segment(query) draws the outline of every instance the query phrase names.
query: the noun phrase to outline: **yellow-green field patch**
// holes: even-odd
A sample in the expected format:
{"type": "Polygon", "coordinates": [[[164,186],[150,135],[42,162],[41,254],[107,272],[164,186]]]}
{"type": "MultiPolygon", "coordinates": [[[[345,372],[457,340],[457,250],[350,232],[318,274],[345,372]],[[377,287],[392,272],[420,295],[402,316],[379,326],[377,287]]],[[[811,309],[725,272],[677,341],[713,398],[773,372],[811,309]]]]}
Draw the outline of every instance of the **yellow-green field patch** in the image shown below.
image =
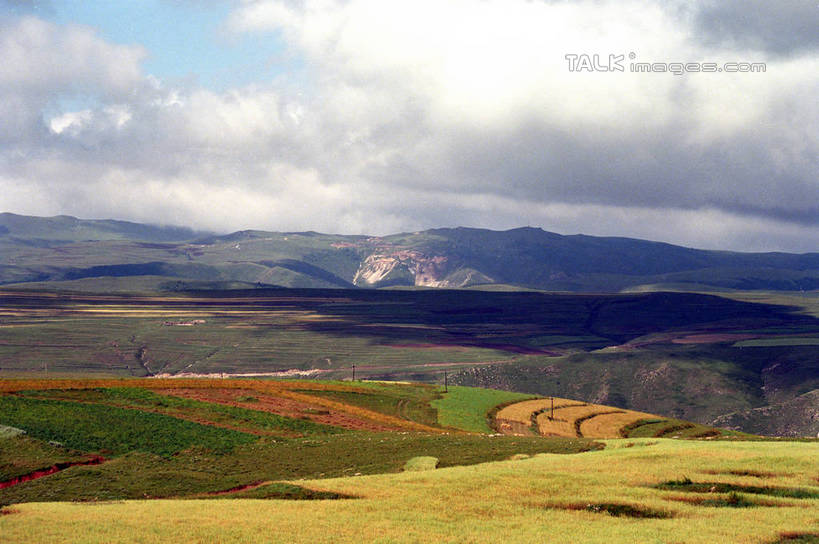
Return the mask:
{"type": "Polygon", "coordinates": [[[717,508],[672,500],[679,492],[656,489],[651,486],[688,475],[692,480],[717,481],[727,484],[747,484],[749,476],[710,475],[742,470],[788,474],[764,485],[819,489],[814,480],[819,449],[818,443],[673,441],[611,440],[606,450],[573,455],[540,455],[528,459],[430,471],[297,482],[302,488],[360,498],[349,501],[298,501],[258,500],[194,501],[143,501],[104,503],[47,503],[14,505],[18,513],[0,517],[0,530],[5,542],[65,542],[68,534],[77,543],[133,542],[136,534],[141,542],[362,542],[563,542],[584,543],[611,542],[762,543],[777,542],[783,534],[819,534],[819,499],[786,499],[795,506],[754,506],[742,508],[717,508]],[[628,509],[666,514],[666,518],[616,515],[628,509]]]}

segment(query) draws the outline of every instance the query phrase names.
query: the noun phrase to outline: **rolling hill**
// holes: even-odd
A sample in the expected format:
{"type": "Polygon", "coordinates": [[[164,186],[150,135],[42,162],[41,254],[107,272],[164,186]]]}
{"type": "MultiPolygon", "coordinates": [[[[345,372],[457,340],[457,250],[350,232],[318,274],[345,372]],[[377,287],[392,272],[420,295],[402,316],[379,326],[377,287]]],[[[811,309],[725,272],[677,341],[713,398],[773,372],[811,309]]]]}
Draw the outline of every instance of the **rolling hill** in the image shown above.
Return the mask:
{"type": "Polygon", "coordinates": [[[699,250],[644,240],[578,235],[566,236],[528,227],[502,231],[468,228],[437,229],[379,237],[334,235],[311,232],[289,233],[247,230],[224,235],[198,233],[186,228],[152,226],[120,221],[92,221],[63,216],[44,218],[0,213],[0,284],[59,282],[62,286],[77,289],[122,289],[136,277],[144,290],[177,290],[190,288],[275,286],[290,287],[408,287],[533,289],[578,292],[617,292],[629,289],[672,287],[687,290],[811,290],[819,288],[819,254],[751,253],[699,250]]]}

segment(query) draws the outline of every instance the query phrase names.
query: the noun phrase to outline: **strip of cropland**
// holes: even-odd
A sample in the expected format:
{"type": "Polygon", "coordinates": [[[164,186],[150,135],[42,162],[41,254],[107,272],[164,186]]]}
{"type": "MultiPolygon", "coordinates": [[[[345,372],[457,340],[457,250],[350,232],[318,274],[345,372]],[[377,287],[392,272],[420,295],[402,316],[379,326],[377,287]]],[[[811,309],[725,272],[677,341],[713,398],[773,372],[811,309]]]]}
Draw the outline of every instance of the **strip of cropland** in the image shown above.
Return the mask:
{"type": "MultiPolygon", "coordinates": [[[[0,482],[12,482],[0,491],[0,504],[13,504],[38,500],[98,500],[198,496],[220,497],[253,491],[260,483],[296,478],[316,478],[400,471],[414,457],[435,457],[441,467],[503,459],[516,454],[571,453],[602,447],[590,440],[548,440],[478,434],[451,416],[461,401],[450,401],[440,387],[422,384],[392,384],[377,382],[334,382],[245,379],[111,379],[103,380],[0,380],[0,425],[16,430],[0,439],[0,482]],[[84,459],[105,458],[101,464],[83,465],[84,459]]],[[[515,394],[477,390],[468,396],[487,406],[480,417],[497,401],[519,398],[515,394]]]]}

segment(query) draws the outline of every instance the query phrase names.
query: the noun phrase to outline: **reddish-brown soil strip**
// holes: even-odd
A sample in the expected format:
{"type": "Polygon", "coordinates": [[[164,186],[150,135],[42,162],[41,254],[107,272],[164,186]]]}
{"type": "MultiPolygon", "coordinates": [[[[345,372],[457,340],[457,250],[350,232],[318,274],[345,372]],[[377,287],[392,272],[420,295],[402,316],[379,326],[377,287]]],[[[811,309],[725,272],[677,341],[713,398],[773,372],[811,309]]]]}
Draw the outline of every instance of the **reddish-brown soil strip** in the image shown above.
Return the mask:
{"type": "Polygon", "coordinates": [[[48,468],[42,469],[23,475],[11,479],[0,483],[0,489],[4,489],[24,482],[33,480],[47,476],[61,471],[74,466],[97,465],[107,460],[98,456],[84,461],[57,463],[48,468]]]}
{"type": "Polygon", "coordinates": [[[156,393],[186,398],[219,404],[272,413],[285,417],[307,419],[317,423],[355,430],[380,431],[403,430],[393,426],[364,419],[316,404],[315,405],[286,398],[269,396],[254,390],[228,389],[169,389],[167,390],[155,390],[156,393]],[[257,401],[239,401],[243,397],[254,397],[257,401]]]}
{"type": "Polygon", "coordinates": [[[495,419],[495,425],[496,429],[500,434],[516,436],[532,436],[536,433],[533,433],[531,428],[528,424],[518,421],[502,419],[495,419]]]}

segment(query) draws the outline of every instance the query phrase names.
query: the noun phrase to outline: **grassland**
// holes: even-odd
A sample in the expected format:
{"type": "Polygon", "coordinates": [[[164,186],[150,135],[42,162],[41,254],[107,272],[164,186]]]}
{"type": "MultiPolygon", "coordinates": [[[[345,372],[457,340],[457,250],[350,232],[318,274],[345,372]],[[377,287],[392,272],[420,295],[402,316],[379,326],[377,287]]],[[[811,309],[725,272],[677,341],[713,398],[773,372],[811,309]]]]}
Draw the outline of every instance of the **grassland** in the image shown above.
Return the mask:
{"type": "Polygon", "coordinates": [[[349,542],[488,541],[500,534],[506,543],[549,539],[576,542],[686,541],[769,542],[799,533],[816,534],[819,501],[818,442],[705,441],[696,424],[557,398],[555,414],[571,414],[572,437],[506,436],[488,432],[500,426],[490,420],[504,415],[535,429],[552,401],[504,392],[406,383],[239,379],[150,379],[116,380],[0,380],[0,424],[26,430],[26,434],[6,433],[0,441],[0,532],[6,542],[78,542],[171,541],[349,542]],[[613,433],[630,437],[602,442],[578,437],[613,433]],[[671,441],[658,435],[701,439],[671,441]]]}
{"type": "Polygon", "coordinates": [[[420,472],[299,481],[299,488],[357,498],[327,501],[236,500],[224,501],[138,501],[95,503],[42,503],[14,505],[0,520],[0,530],[8,542],[62,542],[69,533],[80,543],[131,542],[136,534],[144,542],[192,541],[247,542],[410,542],[483,542],[501,538],[505,542],[630,542],[744,543],[809,542],[819,534],[819,499],[745,492],[753,488],[795,489],[812,494],[819,492],[815,461],[819,453],[817,443],[676,441],[664,439],[624,439],[608,441],[606,450],[566,456],[539,455],[526,459],[420,472]],[[656,488],[664,483],[686,477],[695,482],[731,486],[705,492],[656,488]],[[735,501],[725,489],[735,490],[743,501],[735,501]]]}

